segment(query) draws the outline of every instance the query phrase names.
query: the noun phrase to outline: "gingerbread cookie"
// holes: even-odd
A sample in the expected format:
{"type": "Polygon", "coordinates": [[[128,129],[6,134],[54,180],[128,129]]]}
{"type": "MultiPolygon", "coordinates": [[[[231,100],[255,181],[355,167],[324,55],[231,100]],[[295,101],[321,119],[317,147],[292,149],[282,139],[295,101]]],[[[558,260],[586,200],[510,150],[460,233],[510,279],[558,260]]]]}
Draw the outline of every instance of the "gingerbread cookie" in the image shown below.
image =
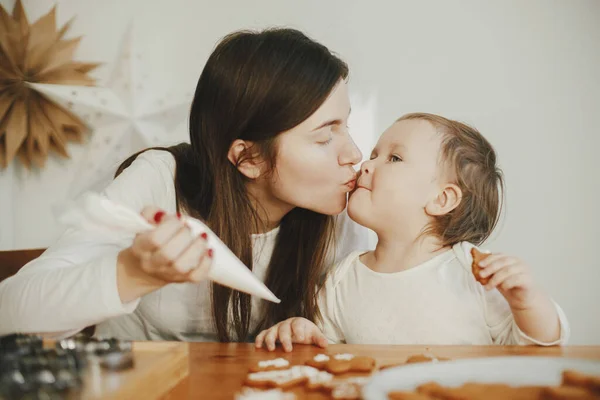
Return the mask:
{"type": "Polygon", "coordinates": [[[294,366],[288,369],[256,372],[248,374],[245,385],[255,388],[272,388],[287,389],[296,386],[305,384],[309,387],[319,387],[328,381],[333,379],[332,375],[309,366],[294,366]]]}
{"type": "Polygon", "coordinates": [[[390,392],[388,395],[388,399],[391,400],[431,400],[435,398],[429,396],[429,395],[413,392],[401,391],[393,391],[395,392],[390,392]]]}
{"type": "Polygon", "coordinates": [[[590,400],[599,399],[600,396],[585,388],[577,386],[562,386],[558,387],[551,387],[545,388],[540,398],[543,400],[590,400]]]}
{"type": "MultiPolygon", "coordinates": [[[[343,379],[335,378],[321,384],[320,387],[315,386],[311,387],[327,394],[333,399],[341,399],[346,400],[361,399],[360,394],[364,385],[369,381],[370,377],[351,377],[343,379]]],[[[310,384],[306,386],[310,388],[310,384]]],[[[329,374],[332,378],[334,376],[329,374]]]]}
{"type": "Polygon", "coordinates": [[[250,372],[256,372],[267,371],[287,369],[290,365],[289,361],[283,358],[275,358],[277,359],[259,361],[255,366],[250,367],[250,372]]]}
{"type": "Polygon", "coordinates": [[[418,355],[409,356],[405,362],[407,364],[417,363],[432,362],[437,361],[437,359],[433,357],[422,354],[418,355]]]}
{"type": "Polygon", "coordinates": [[[383,370],[396,367],[403,366],[407,364],[417,363],[432,362],[434,363],[444,361],[450,361],[450,358],[442,357],[438,357],[432,354],[416,354],[418,355],[413,355],[407,358],[405,362],[401,363],[385,364],[387,365],[380,366],[379,370],[383,370]]]}
{"type": "Polygon", "coordinates": [[[249,374],[245,382],[248,386],[256,388],[276,388],[285,389],[304,384],[308,379],[304,370],[303,367],[293,367],[288,369],[282,370],[265,371],[252,373],[249,374]]]}
{"type": "Polygon", "coordinates": [[[334,376],[326,371],[322,371],[318,370],[319,371],[315,373],[311,373],[306,384],[306,388],[309,390],[318,390],[326,388],[333,380],[334,376]]]}
{"type": "Polygon", "coordinates": [[[372,372],[375,367],[375,361],[372,357],[356,356],[347,353],[343,354],[337,354],[330,356],[321,353],[305,363],[308,365],[320,369],[326,370],[328,372],[336,375],[349,372],[366,373],[372,372]]]}
{"type": "Polygon", "coordinates": [[[483,269],[479,266],[479,262],[480,262],[492,254],[490,253],[483,253],[479,251],[474,247],[471,250],[471,254],[473,259],[472,264],[472,272],[476,280],[482,285],[486,285],[489,281],[490,277],[484,278],[481,277],[480,274],[483,269]]]}
{"type": "Polygon", "coordinates": [[[459,387],[446,387],[434,382],[430,382],[420,385],[414,392],[404,391],[396,391],[388,393],[388,399],[393,400],[419,400],[434,399],[457,400],[502,400],[506,399],[521,400],[537,399],[542,400],[583,400],[600,399],[600,378],[573,371],[563,371],[562,386],[520,386],[516,387],[503,384],[475,383],[466,383],[459,387]]]}
{"type": "Polygon", "coordinates": [[[292,393],[285,393],[280,389],[260,390],[249,388],[243,388],[241,392],[235,395],[235,400],[295,400],[296,396],[292,393]]]}
{"type": "Polygon", "coordinates": [[[335,381],[330,384],[330,395],[332,399],[341,400],[357,400],[361,399],[362,388],[370,379],[366,377],[354,377],[341,380],[335,381]]]}
{"type": "Polygon", "coordinates": [[[562,382],[563,386],[569,386],[582,387],[594,392],[600,395],[600,377],[593,376],[584,374],[576,371],[571,370],[563,371],[562,378],[562,382]]]}
{"type": "Polygon", "coordinates": [[[415,363],[432,362],[449,361],[450,359],[449,358],[441,357],[437,357],[433,355],[430,355],[421,354],[417,355],[409,356],[405,362],[407,364],[415,363]]]}
{"type": "Polygon", "coordinates": [[[325,369],[326,366],[330,359],[331,358],[327,355],[323,354],[318,354],[311,359],[306,362],[305,364],[321,370],[325,369]]]}
{"type": "Polygon", "coordinates": [[[381,365],[379,366],[379,370],[385,370],[397,367],[403,366],[406,364],[403,362],[401,363],[396,363],[381,365]]]}

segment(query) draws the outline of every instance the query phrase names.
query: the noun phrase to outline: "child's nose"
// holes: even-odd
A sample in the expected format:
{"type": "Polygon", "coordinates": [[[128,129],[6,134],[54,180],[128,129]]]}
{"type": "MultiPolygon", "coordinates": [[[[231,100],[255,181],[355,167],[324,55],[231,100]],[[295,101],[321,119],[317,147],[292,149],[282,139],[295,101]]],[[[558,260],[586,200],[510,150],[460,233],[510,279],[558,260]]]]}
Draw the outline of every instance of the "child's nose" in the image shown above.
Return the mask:
{"type": "Polygon", "coordinates": [[[361,174],[371,174],[373,171],[373,167],[371,161],[369,160],[370,161],[365,161],[361,166],[361,174]]]}

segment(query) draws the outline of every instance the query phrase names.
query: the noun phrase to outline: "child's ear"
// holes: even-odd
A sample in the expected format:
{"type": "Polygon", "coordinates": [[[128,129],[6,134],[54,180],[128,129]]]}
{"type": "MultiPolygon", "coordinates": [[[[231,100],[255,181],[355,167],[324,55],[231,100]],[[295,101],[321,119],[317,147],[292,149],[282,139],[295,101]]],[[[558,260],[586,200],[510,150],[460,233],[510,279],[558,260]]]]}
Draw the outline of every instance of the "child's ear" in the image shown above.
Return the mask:
{"type": "Polygon", "coordinates": [[[456,184],[447,184],[439,194],[427,204],[425,208],[426,213],[431,216],[439,216],[447,214],[456,208],[460,204],[462,197],[462,191],[456,184]]]}
{"type": "Polygon", "coordinates": [[[257,152],[253,142],[237,139],[230,146],[227,156],[230,162],[245,176],[250,179],[257,179],[262,175],[263,171],[264,163],[257,152]]]}

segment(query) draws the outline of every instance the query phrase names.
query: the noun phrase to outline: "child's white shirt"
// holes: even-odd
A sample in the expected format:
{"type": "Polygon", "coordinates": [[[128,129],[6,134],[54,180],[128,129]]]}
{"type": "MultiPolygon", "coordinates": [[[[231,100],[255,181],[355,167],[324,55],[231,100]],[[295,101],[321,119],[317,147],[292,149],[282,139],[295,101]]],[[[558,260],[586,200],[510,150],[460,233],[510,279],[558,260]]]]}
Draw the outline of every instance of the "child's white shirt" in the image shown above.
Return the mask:
{"type": "Polygon", "coordinates": [[[497,289],[488,291],[475,280],[471,270],[472,258],[470,254],[472,244],[464,242],[456,245],[450,250],[433,258],[418,266],[397,273],[379,273],[370,269],[359,260],[362,250],[351,253],[331,272],[320,295],[320,308],[324,318],[320,326],[330,342],[337,343],[374,344],[386,344],[505,345],[564,345],[569,336],[569,326],[563,310],[555,303],[560,321],[561,334],[557,341],[546,343],[535,340],[521,331],[515,322],[509,304],[497,289]]]}

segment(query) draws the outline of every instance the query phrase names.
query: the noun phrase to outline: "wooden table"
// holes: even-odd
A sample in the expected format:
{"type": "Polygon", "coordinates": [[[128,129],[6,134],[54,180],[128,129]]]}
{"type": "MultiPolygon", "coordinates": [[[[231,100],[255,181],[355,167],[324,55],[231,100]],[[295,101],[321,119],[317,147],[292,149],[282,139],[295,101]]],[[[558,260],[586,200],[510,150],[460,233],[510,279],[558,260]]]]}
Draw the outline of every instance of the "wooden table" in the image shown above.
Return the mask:
{"type": "MultiPolygon", "coordinates": [[[[250,366],[261,360],[284,357],[294,364],[301,364],[315,355],[324,352],[332,354],[339,353],[347,353],[374,357],[380,365],[403,363],[409,356],[426,353],[432,353],[438,357],[447,357],[453,359],[515,355],[583,358],[600,360],[600,346],[579,346],[542,348],[538,347],[506,346],[426,346],[334,345],[328,347],[325,351],[313,346],[295,345],[293,353],[285,353],[280,347],[275,353],[256,349],[250,344],[191,343],[189,348],[190,360],[189,376],[173,389],[165,398],[166,400],[185,399],[232,399],[241,388],[250,366]]],[[[300,399],[327,399],[328,397],[319,393],[307,393],[299,389],[294,391],[300,399]]]]}

